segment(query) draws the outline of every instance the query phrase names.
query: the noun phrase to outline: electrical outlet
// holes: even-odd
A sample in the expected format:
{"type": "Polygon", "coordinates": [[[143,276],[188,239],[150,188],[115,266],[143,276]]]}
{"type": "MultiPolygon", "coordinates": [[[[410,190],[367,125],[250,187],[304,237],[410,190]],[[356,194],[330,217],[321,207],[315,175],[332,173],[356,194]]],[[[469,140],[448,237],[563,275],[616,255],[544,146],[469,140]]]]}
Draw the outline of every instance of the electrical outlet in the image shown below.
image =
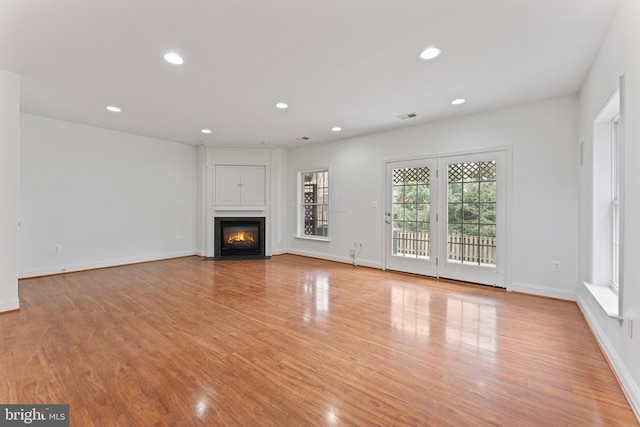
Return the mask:
{"type": "Polygon", "coordinates": [[[176,241],[180,241],[181,240],[181,236],[180,235],[176,235],[176,241]]]}
{"type": "Polygon", "coordinates": [[[559,261],[552,261],[552,270],[555,271],[560,271],[561,269],[561,262],[559,261]]]}
{"type": "Polygon", "coordinates": [[[57,254],[58,253],[62,252],[62,246],[60,245],[56,245],[54,246],[54,250],[57,254]]]}

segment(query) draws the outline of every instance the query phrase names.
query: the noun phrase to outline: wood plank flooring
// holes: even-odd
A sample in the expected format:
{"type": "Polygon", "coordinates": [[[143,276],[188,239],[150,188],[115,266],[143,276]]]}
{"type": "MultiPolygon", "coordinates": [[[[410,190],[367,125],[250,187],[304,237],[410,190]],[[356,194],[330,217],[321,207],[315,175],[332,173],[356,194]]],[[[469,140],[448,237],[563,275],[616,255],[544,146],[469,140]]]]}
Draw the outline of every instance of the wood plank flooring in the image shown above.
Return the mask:
{"type": "Polygon", "coordinates": [[[69,403],[71,426],[622,426],[638,425],[614,376],[575,303],[294,256],[284,255],[268,260],[203,262],[198,256],[20,281],[21,310],[0,315],[0,403],[69,403]]]}

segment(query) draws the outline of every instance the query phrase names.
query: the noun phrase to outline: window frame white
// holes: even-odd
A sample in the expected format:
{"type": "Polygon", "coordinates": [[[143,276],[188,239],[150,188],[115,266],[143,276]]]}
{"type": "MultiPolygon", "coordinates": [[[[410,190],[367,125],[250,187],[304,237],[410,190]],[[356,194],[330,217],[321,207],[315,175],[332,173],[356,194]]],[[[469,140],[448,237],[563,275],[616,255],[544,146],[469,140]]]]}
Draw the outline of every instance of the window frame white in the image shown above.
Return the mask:
{"type": "Polygon", "coordinates": [[[623,319],[624,267],[624,197],[625,191],[624,174],[624,76],[621,75],[618,87],[593,120],[593,144],[591,178],[592,211],[591,216],[591,278],[584,284],[609,317],[623,319]]]}
{"type": "MultiPolygon", "coordinates": [[[[297,222],[295,238],[320,241],[330,241],[331,227],[330,214],[332,186],[331,181],[331,172],[329,167],[316,167],[318,168],[313,168],[297,171],[297,210],[296,214],[297,222]],[[304,233],[305,223],[305,206],[310,204],[304,202],[305,181],[304,179],[305,175],[311,173],[327,173],[327,193],[326,202],[321,204],[321,205],[325,206],[327,231],[326,235],[309,235],[304,233]]],[[[317,203],[313,203],[313,205],[320,205],[317,203]]]]}
{"type": "Polygon", "coordinates": [[[612,270],[611,285],[616,292],[619,292],[620,272],[620,241],[622,233],[621,223],[620,219],[621,215],[621,196],[620,187],[623,180],[622,171],[623,159],[621,155],[620,126],[620,114],[617,114],[611,121],[611,186],[612,184],[611,193],[612,197],[611,204],[611,232],[612,246],[611,251],[612,261],[612,270]]]}

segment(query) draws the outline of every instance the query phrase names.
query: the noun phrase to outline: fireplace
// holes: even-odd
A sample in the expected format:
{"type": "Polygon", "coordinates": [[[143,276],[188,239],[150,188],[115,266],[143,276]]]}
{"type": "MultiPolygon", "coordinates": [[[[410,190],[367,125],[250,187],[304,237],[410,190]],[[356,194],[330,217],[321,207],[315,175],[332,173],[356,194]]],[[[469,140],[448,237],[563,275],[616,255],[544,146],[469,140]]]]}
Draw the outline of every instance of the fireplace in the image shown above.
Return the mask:
{"type": "Polygon", "coordinates": [[[214,227],[214,251],[215,259],[262,259],[269,258],[265,256],[265,217],[216,217],[214,227]]]}

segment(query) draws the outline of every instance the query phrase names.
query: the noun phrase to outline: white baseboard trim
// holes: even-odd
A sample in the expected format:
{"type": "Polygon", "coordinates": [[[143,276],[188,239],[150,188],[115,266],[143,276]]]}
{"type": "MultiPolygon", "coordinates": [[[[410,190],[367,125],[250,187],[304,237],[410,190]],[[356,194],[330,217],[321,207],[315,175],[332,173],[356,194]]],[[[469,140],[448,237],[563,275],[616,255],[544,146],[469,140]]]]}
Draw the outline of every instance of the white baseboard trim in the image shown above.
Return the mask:
{"type": "Polygon", "coordinates": [[[12,298],[10,299],[0,300],[0,313],[8,311],[11,311],[16,310],[20,308],[19,299],[17,298],[12,298]]]}
{"type": "Polygon", "coordinates": [[[595,316],[582,296],[578,294],[577,302],[580,309],[584,315],[600,346],[619,380],[625,395],[630,404],[631,408],[640,424],[640,388],[631,375],[622,361],[614,347],[598,323],[595,316]]]}
{"type": "Polygon", "coordinates": [[[164,254],[160,254],[145,256],[115,259],[86,264],[64,265],[40,269],[20,271],[18,275],[20,279],[57,274],[82,271],[95,269],[112,267],[168,259],[188,256],[197,255],[197,251],[183,251],[164,254]]]}
{"type": "Polygon", "coordinates": [[[536,285],[514,282],[513,282],[507,288],[508,291],[512,291],[559,299],[574,301],[576,301],[577,291],[562,290],[536,285]]]}
{"type": "MultiPolygon", "coordinates": [[[[344,257],[328,254],[297,250],[298,249],[286,249],[281,252],[281,254],[287,253],[326,260],[349,264],[353,264],[353,260],[349,257],[344,257]]],[[[356,259],[356,265],[361,266],[369,267],[378,269],[382,269],[382,265],[380,262],[362,259],[356,259]]]]}

